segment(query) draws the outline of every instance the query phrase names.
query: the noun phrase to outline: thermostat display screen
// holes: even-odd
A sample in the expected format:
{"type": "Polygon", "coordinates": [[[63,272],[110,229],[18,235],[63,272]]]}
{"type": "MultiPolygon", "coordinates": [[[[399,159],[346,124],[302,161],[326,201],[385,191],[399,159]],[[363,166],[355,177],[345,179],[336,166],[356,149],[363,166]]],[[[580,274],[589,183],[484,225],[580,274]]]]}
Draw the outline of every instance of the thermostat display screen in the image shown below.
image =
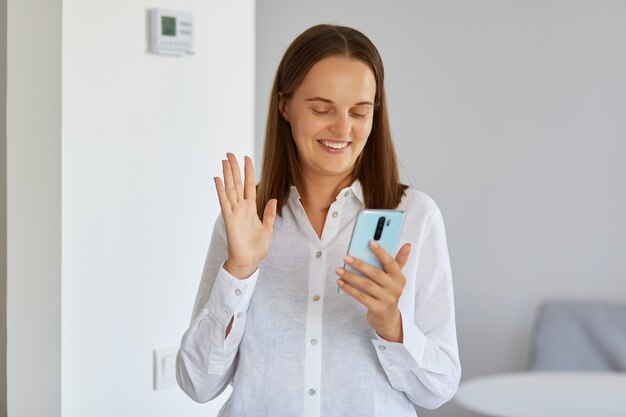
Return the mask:
{"type": "Polygon", "coordinates": [[[176,18],[167,16],[161,16],[162,35],[169,36],[176,36],[176,18]]]}

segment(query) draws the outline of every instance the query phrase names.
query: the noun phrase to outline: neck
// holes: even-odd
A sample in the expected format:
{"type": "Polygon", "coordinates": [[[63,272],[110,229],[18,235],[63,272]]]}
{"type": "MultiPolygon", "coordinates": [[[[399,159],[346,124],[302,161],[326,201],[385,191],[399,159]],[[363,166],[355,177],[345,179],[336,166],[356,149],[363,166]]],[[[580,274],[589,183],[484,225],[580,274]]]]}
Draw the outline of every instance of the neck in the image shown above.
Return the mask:
{"type": "Polygon", "coordinates": [[[350,185],[351,175],[341,177],[309,176],[303,175],[303,184],[305,188],[300,195],[303,206],[318,211],[328,209],[335,199],[340,190],[350,185]]]}

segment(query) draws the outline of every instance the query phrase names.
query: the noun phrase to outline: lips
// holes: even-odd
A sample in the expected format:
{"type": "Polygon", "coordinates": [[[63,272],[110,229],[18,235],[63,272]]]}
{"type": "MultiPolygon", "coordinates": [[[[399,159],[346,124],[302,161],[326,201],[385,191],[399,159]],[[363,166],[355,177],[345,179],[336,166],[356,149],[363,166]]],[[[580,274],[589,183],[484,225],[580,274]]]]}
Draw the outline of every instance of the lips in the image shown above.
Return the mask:
{"type": "Polygon", "coordinates": [[[344,141],[343,141],[321,140],[317,141],[324,146],[324,147],[335,150],[342,150],[347,148],[351,143],[352,142],[344,141]]]}

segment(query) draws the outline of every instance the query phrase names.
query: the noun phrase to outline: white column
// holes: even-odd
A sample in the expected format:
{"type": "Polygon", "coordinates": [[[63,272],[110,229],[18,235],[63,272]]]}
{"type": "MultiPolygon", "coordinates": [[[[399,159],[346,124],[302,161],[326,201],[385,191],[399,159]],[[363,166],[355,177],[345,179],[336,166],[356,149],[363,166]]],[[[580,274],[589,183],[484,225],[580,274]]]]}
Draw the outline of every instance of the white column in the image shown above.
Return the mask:
{"type": "Polygon", "coordinates": [[[61,100],[61,0],[7,0],[7,100],[6,104],[7,234],[7,413],[9,417],[34,416],[60,416],[61,356],[61,100]]]}

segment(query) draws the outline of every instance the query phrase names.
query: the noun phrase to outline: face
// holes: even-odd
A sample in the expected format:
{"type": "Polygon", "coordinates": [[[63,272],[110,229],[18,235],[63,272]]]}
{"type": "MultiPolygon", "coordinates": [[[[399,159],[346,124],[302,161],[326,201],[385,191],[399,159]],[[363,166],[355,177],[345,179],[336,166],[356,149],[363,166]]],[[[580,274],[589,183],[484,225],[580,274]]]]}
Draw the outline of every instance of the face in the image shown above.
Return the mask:
{"type": "Polygon", "coordinates": [[[289,99],[280,98],[279,103],[281,114],[290,124],[298,153],[301,172],[305,177],[318,176],[330,176],[342,180],[351,173],[356,160],[363,150],[372,128],[376,87],[375,77],[371,69],[361,61],[345,57],[334,56],[325,58],[315,64],[289,99]]]}

